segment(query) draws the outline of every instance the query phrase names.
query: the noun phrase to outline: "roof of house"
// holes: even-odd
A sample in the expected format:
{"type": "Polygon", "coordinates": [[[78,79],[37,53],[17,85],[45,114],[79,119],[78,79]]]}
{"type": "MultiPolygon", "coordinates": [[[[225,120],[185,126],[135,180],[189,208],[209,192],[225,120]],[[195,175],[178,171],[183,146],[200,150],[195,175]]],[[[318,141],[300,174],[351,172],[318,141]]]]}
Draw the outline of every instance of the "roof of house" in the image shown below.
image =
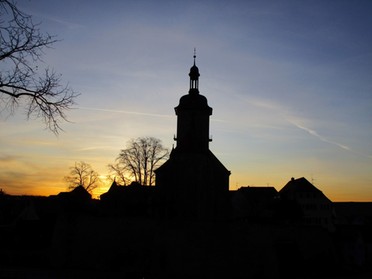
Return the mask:
{"type": "Polygon", "coordinates": [[[293,178],[279,191],[280,196],[284,196],[295,193],[311,193],[316,196],[322,196],[328,199],[323,193],[305,178],[303,177],[297,179],[293,178]]]}
{"type": "Polygon", "coordinates": [[[91,194],[81,185],[80,185],[76,187],[71,191],[69,192],[60,192],[57,196],[57,197],[62,198],[72,198],[70,197],[81,199],[91,199],[91,194]]]}
{"type": "Polygon", "coordinates": [[[156,188],[152,186],[146,186],[142,185],[137,182],[132,182],[130,185],[126,186],[120,186],[114,181],[107,192],[100,195],[101,200],[102,198],[115,197],[115,196],[119,198],[124,196],[133,195],[138,195],[151,194],[156,191],[156,188]]]}
{"type": "Polygon", "coordinates": [[[274,187],[270,186],[253,186],[255,187],[249,186],[243,186],[238,189],[237,192],[239,192],[246,196],[257,198],[272,198],[278,195],[278,193],[276,189],[274,187]]]}

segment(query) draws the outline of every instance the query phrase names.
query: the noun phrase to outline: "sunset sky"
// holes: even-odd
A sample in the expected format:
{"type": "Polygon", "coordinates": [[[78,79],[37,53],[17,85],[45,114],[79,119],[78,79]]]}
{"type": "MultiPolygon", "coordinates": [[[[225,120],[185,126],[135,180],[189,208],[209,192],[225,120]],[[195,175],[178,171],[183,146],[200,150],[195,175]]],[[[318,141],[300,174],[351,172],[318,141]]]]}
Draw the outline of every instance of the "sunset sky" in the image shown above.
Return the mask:
{"type": "MultiPolygon", "coordinates": [[[[12,116],[0,110],[0,188],[11,194],[49,195],[68,190],[64,178],[75,161],[86,161],[104,177],[107,173],[107,164],[111,164],[129,139],[145,136],[152,136],[161,139],[164,146],[171,149],[176,128],[174,107],[178,105],[180,97],[188,92],[189,80],[188,74],[193,62],[194,46],[197,52],[196,62],[201,74],[199,84],[200,93],[208,98],[208,103],[213,109],[210,126],[211,141],[210,148],[231,173],[230,190],[244,186],[274,186],[278,191],[293,177],[305,177],[333,201],[372,201],[372,1],[147,1],[17,0],[19,8],[34,17],[34,22],[41,22],[40,30],[56,35],[61,40],[45,52],[44,63],[62,75],[62,81],[81,94],[74,109],[67,112],[69,121],[62,124],[63,131],[57,136],[45,129],[39,118],[27,121],[22,107],[12,116]]],[[[94,195],[99,195],[107,190],[108,184],[104,182],[94,195]]]]}

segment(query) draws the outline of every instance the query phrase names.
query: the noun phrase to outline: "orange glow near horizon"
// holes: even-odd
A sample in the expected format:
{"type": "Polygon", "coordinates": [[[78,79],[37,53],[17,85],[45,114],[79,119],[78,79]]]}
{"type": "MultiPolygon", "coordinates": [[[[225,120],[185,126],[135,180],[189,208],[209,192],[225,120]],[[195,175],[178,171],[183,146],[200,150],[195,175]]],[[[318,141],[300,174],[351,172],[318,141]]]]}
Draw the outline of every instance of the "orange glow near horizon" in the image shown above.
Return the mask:
{"type": "MultiPolygon", "coordinates": [[[[0,188],[6,193],[12,195],[21,195],[44,196],[56,195],[61,192],[69,191],[68,186],[62,179],[37,181],[35,180],[20,184],[13,181],[8,184],[9,185],[3,184],[0,188]]],[[[341,194],[334,190],[336,188],[325,184],[319,185],[313,184],[326,195],[332,202],[372,202],[372,199],[367,195],[361,195],[356,192],[345,194],[341,194]]],[[[241,187],[250,186],[260,187],[273,186],[278,192],[290,179],[289,177],[287,180],[283,179],[276,181],[260,183],[240,183],[240,181],[248,180],[257,182],[264,181],[259,176],[255,178],[251,177],[250,179],[244,178],[244,176],[234,175],[230,179],[230,190],[236,190],[241,187]]],[[[111,183],[105,175],[100,175],[101,182],[97,188],[92,191],[92,198],[99,199],[100,195],[108,191],[111,183]]],[[[312,182],[311,178],[304,176],[308,181],[312,182]]]]}

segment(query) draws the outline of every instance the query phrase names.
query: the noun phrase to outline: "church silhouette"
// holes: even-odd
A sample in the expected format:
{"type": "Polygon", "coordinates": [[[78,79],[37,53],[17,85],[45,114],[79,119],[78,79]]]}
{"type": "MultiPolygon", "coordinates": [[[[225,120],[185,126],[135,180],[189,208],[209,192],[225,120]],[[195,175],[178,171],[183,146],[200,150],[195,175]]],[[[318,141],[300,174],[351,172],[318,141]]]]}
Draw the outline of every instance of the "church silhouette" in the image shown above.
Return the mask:
{"type": "Polygon", "coordinates": [[[199,70],[195,63],[196,56],[194,54],[194,64],[190,70],[190,86],[188,94],[181,97],[179,104],[175,109],[177,117],[177,136],[174,138],[177,143],[176,147],[171,151],[170,158],[161,166],[155,171],[156,175],[156,186],[159,190],[162,207],[162,212],[169,218],[176,218],[198,220],[210,220],[224,218],[228,209],[229,185],[229,177],[230,173],[211,151],[208,144],[211,140],[209,136],[209,119],[212,114],[212,108],[208,106],[207,98],[199,93],[199,70]]]}

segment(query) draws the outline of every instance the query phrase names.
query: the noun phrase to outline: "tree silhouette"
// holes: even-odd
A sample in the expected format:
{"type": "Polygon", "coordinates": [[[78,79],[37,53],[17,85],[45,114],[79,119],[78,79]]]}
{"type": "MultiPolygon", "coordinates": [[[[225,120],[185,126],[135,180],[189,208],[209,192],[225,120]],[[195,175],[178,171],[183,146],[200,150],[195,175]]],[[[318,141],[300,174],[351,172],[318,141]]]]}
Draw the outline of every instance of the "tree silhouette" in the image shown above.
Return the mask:
{"type": "Polygon", "coordinates": [[[169,157],[169,150],[163,147],[159,139],[152,137],[139,137],[139,138],[128,141],[127,148],[121,150],[115,164],[111,164],[108,166],[112,173],[111,176],[116,176],[120,178],[126,178],[125,173],[130,180],[135,181],[143,185],[151,186],[154,185],[155,175],[154,170],[164,161],[169,157]]]}
{"type": "Polygon", "coordinates": [[[79,94],[75,93],[68,85],[64,86],[60,85],[60,76],[53,71],[46,67],[44,70],[40,70],[37,62],[42,62],[41,58],[45,48],[47,48],[57,41],[54,37],[48,34],[42,34],[39,28],[39,24],[35,24],[32,20],[31,16],[26,14],[18,9],[15,2],[7,0],[0,0],[0,100],[0,109],[9,111],[12,115],[18,106],[24,106],[28,120],[32,117],[41,118],[47,128],[56,134],[61,130],[59,123],[62,120],[67,121],[65,111],[71,108],[75,104],[74,100],[79,94]]]}
{"type": "Polygon", "coordinates": [[[112,181],[114,181],[114,179],[116,183],[123,186],[127,186],[131,182],[130,179],[126,173],[126,169],[124,168],[120,162],[117,162],[113,164],[109,164],[108,167],[109,175],[108,173],[107,178],[112,181]]]}
{"type": "Polygon", "coordinates": [[[83,186],[90,194],[96,188],[97,188],[100,182],[99,174],[95,171],[92,169],[91,165],[83,161],[79,161],[81,162],[75,162],[75,165],[72,167],[70,167],[70,171],[69,175],[64,177],[65,181],[69,184],[69,189],[74,189],[79,186],[83,186]]]}

